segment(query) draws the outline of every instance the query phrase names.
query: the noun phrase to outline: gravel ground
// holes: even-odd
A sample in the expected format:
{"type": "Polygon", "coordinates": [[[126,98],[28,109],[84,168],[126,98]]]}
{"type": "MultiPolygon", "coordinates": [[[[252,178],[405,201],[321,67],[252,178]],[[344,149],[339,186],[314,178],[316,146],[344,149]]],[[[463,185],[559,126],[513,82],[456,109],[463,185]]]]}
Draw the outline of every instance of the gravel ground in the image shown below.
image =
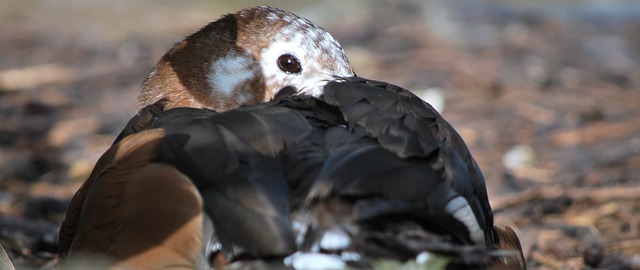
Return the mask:
{"type": "MultiPolygon", "coordinates": [[[[425,94],[431,102],[441,104],[443,115],[460,131],[483,170],[498,223],[516,226],[530,269],[640,269],[640,157],[640,4],[636,1],[580,1],[433,0],[429,1],[391,1],[309,2],[262,2],[295,12],[325,27],[343,44],[359,76],[388,81],[425,94]]],[[[20,269],[41,265],[55,257],[57,231],[69,200],[127,120],[134,114],[134,100],[143,79],[158,59],[174,43],[220,15],[257,4],[253,2],[227,4],[193,1],[174,2],[170,1],[18,1],[0,0],[0,242],[20,269]]]]}

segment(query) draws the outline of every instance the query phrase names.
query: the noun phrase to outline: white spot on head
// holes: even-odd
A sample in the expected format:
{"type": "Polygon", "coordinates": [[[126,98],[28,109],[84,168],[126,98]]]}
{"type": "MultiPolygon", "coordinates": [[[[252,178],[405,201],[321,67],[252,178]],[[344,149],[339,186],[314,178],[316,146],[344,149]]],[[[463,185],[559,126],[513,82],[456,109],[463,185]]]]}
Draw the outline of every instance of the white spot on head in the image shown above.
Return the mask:
{"type": "MultiPolygon", "coordinates": [[[[238,87],[243,85],[257,74],[258,70],[253,64],[250,58],[245,55],[240,55],[230,51],[227,55],[218,59],[211,64],[210,69],[207,75],[207,80],[212,90],[227,97],[231,97],[234,92],[238,87]]],[[[236,100],[240,104],[250,97],[244,95],[239,95],[238,97],[245,100],[236,100]]]]}
{"type": "Polygon", "coordinates": [[[274,12],[269,12],[267,15],[267,19],[272,21],[276,21],[280,19],[277,15],[278,14],[272,13],[274,12]]]}
{"type": "Polygon", "coordinates": [[[485,246],[485,240],[483,231],[480,227],[478,223],[477,219],[473,211],[468,203],[466,199],[461,196],[457,196],[446,204],[445,211],[450,214],[456,219],[462,223],[466,226],[469,232],[471,240],[475,242],[478,246],[485,246]]]}
{"type": "Polygon", "coordinates": [[[155,76],[156,76],[157,70],[156,68],[153,68],[149,73],[147,76],[147,79],[149,79],[155,76]]]}
{"type": "Polygon", "coordinates": [[[316,270],[325,269],[342,269],[346,267],[346,264],[339,256],[326,254],[310,253],[297,252],[283,259],[285,266],[292,267],[296,269],[312,269],[316,270]]]}

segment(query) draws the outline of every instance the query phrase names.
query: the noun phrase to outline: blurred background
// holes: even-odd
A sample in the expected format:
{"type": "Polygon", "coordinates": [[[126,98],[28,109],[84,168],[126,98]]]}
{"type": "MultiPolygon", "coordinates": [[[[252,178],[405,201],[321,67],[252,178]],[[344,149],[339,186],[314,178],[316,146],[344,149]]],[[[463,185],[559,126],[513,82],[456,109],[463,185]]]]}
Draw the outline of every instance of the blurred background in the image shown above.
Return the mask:
{"type": "Polygon", "coordinates": [[[536,1],[512,0],[348,1],[240,1],[236,2],[145,0],[133,1],[57,0],[0,0],[0,242],[19,269],[36,268],[55,257],[57,233],[69,200],[89,174],[95,162],[135,111],[134,104],[140,85],[157,60],[175,43],[220,16],[247,7],[266,4],[280,7],[312,20],[329,31],[342,43],[359,76],[386,81],[411,89],[438,107],[466,141],[484,173],[497,223],[516,227],[531,269],[640,269],[640,49],[640,0],[555,0],[536,1]]]}

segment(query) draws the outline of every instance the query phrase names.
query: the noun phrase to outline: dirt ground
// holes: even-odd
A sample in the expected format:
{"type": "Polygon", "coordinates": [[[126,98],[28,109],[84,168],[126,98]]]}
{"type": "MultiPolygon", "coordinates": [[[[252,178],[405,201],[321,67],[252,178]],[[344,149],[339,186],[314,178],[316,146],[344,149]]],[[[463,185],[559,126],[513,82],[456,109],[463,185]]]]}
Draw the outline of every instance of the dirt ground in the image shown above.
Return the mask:
{"type": "MultiPolygon", "coordinates": [[[[267,2],[308,18],[327,29],[343,44],[359,76],[388,81],[416,91],[428,92],[433,103],[443,98],[443,114],[464,137],[484,173],[498,224],[508,224],[517,228],[530,269],[640,269],[640,64],[640,1],[507,1],[493,0],[373,1],[344,2],[267,2]]],[[[57,233],[69,200],[127,120],[135,113],[134,102],[141,83],[160,56],[178,40],[221,15],[256,3],[222,4],[194,1],[35,1],[0,0],[0,241],[20,270],[38,267],[55,257],[57,233]]]]}

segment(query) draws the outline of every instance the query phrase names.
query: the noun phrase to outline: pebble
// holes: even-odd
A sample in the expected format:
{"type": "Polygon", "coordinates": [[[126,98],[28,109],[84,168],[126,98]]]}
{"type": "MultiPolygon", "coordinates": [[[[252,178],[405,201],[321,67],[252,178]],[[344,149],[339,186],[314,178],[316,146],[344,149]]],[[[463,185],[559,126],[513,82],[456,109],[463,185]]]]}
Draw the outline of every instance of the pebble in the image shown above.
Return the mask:
{"type": "Polygon", "coordinates": [[[530,167],[535,163],[536,157],[535,150],[531,146],[522,144],[523,145],[516,145],[510,148],[503,156],[503,164],[506,168],[513,169],[523,168],[530,167]]]}
{"type": "Polygon", "coordinates": [[[440,88],[436,87],[431,87],[431,88],[415,90],[411,91],[423,100],[431,105],[434,109],[440,113],[444,112],[445,106],[444,90],[440,88]]]}

